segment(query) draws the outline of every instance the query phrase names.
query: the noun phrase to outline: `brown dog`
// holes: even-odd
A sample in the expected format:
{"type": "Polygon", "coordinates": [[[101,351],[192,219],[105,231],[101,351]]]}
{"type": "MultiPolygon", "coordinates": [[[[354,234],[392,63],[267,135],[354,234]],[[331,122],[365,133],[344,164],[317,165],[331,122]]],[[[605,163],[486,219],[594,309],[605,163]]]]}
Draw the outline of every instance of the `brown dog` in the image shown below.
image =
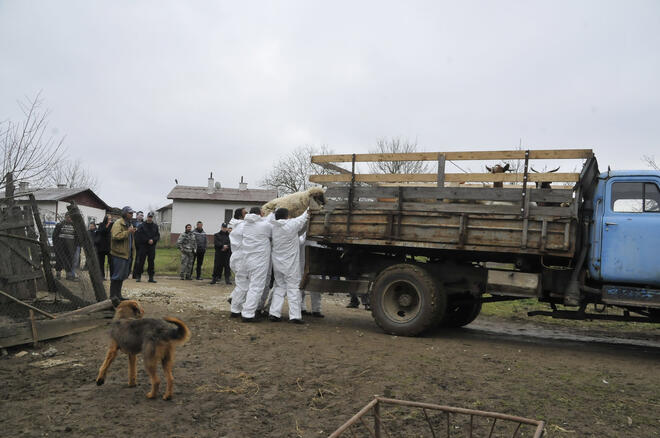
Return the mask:
{"type": "Polygon", "coordinates": [[[142,353],[146,370],[150,378],[151,386],[151,391],[145,395],[149,398],[155,398],[158,392],[160,380],[157,374],[157,365],[161,363],[166,377],[167,387],[163,400],[170,400],[172,396],[173,380],[172,370],[174,358],[175,346],[182,345],[190,339],[190,330],[181,320],[171,317],[166,317],[161,320],[149,318],[142,319],[144,311],[136,301],[128,300],[121,302],[116,309],[111,328],[111,343],[104,361],[100,368],[96,381],[97,385],[102,385],[105,381],[107,369],[116,357],[119,349],[129,356],[129,387],[136,386],[137,373],[136,364],[137,354],[142,353]]]}

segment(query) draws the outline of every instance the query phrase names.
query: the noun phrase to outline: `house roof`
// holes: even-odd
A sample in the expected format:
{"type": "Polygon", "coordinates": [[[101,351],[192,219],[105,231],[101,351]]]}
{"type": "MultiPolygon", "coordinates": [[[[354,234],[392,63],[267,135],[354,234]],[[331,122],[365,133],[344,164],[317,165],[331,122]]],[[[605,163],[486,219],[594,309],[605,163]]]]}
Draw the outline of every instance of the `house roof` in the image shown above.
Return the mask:
{"type": "Polygon", "coordinates": [[[202,200],[213,201],[228,201],[265,203],[273,199],[277,198],[277,190],[259,189],[249,189],[225,188],[215,189],[212,193],[208,193],[208,187],[176,185],[167,196],[168,199],[202,200]]]}
{"type": "Polygon", "coordinates": [[[86,192],[93,198],[103,205],[105,210],[112,208],[108,205],[97,195],[89,188],[58,188],[50,188],[40,189],[32,191],[36,201],[66,201],[75,196],[86,192]]]}
{"type": "Polygon", "coordinates": [[[172,208],[173,204],[174,203],[169,203],[157,209],[156,211],[162,211],[167,209],[172,208]]]}

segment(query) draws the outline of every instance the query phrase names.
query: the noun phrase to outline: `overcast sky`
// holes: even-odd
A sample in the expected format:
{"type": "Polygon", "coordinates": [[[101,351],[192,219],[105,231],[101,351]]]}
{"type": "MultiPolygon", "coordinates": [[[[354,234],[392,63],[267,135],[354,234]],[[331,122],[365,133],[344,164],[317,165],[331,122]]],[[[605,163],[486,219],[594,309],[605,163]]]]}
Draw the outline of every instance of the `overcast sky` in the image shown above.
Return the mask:
{"type": "Polygon", "coordinates": [[[417,140],[421,151],[481,150],[523,147],[593,147],[602,168],[644,168],[641,155],[660,155],[660,1],[408,1],[266,1],[260,2],[182,1],[0,1],[0,120],[21,119],[17,101],[41,91],[46,106],[51,110],[50,127],[56,135],[65,135],[69,156],[80,159],[99,179],[98,195],[113,207],[129,204],[137,209],[164,205],[176,177],[184,185],[204,185],[211,170],[224,187],[236,187],[242,175],[253,189],[257,186],[272,163],[299,145],[327,145],[336,153],[368,152],[378,138],[398,136],[417,140]]]}

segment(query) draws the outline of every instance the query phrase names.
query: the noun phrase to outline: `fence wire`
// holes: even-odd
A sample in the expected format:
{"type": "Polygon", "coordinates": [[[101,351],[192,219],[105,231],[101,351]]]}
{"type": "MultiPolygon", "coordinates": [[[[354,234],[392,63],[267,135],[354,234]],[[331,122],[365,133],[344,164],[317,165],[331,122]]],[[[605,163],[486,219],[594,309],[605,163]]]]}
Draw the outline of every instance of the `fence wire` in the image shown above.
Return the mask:
{"type": "MultiPolygon", "coordinates": [[[[19,207],[3,208],[0,217],[0,229],[10,229],[12,236],[0,235],[0,263],[7,265],[5,271],[0,266],[0,290],[8,295],[47,313],[54,314],[75,310],[97,302],[88,267],[87,256],[82,248],[81,237],[70,219],[62,217],[56,222],[43,224],[48,243],[48,257],[50,261],[50,270],[55,280],[56,292],[50,291],[43,267],[43,256],[42,248],[39,244],[39,234],[35,225],[31,206],[19,207]]],[[[24,321],[29,318],[30,308],[13,300],[5,295],[0,295],[0,326],[24,321]]],[[[35,311],[35,317],[39,319],[46,317],[35,311]]]]}

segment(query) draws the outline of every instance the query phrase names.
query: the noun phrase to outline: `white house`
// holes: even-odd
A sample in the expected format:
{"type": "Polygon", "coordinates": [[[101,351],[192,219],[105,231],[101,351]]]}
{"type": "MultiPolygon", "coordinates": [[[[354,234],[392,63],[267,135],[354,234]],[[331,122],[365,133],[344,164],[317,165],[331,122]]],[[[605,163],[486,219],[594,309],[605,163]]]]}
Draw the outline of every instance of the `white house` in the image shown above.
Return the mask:
{"type": "Polygon", "coordinates": [[[242,178],[238,188],[223,188],[210,176],[207,187],[201,186],[190,186],[176,185],[166,197],[172,200],[172,204],[158,209],[162,222],[167,217],[171,217],[170,235],[172,242],[176,241],[180,233],[184,232],[186,224],[191,224],[194,228],[198,220],[202,222],[211,244],[212,242],[213,234],[220,230],[221,223],[230,221],[236,208],[243,208],[260,207],[265,203],[277,197],[277,191],[266,189],[248,189],[242,178]]]}
{"type": "Polygon", "coordinates": [[[27,185],[21,184],[16,193],[25,192],[32,192],[35,198],[42,220],[46,224],[50,224],[58,222],[63,219],[67,211],[67,207],[72,201],[77,204],[86,223],[94,222],[99,223],[102,221],[107,211],[112,209],[89,188],[68,188],[62,185],[52,188],[39,189],[32,191],[29,190],[27,185]]]}

